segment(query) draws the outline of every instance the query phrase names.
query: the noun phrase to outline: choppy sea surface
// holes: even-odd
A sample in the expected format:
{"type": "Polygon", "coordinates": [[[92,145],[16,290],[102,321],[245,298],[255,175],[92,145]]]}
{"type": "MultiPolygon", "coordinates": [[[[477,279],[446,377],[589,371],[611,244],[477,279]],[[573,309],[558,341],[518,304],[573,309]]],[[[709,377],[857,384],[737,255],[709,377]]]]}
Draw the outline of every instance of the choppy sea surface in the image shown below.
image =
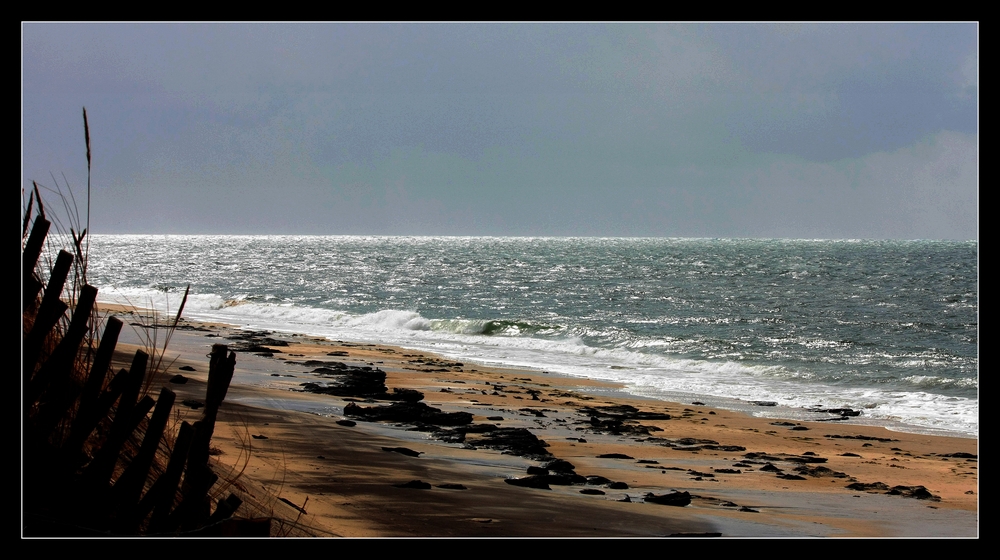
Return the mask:
{"type": "Polygon", "coordinates": [[[347,340],[379,342],[440,353],[453,358],[619,382],[635,395],[738,409],[759,415],[806,419],[830,418],[830,414],[810,412],[813,408],[852,408],[863,413],[849,420],[917,432],[978,436],[978,241],[757,240],[749,239],[287,236],[190,236],[94,235],[90,245],[89,280],[99,288],[99,299],[176,312],[186,285],[192,286],[184,317],[347,340]],[[773,401],[777,407],[754,406],[753,401],[773,401]]]}

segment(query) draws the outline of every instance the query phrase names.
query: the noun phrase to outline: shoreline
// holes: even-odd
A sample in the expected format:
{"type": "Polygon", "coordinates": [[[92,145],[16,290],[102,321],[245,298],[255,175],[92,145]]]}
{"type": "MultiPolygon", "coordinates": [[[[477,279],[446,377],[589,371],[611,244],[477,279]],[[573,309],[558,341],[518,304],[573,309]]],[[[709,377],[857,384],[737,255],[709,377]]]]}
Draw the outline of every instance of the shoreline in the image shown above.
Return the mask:
{"type": "MultiPolygon", "coordinates": [[[[657,395],[643,394],[642,389],[631,387],[627,382],[549,370],[539,366],[506,363],[499,361],[478,361],[474,358],[467,358],[452,352],[444,352],[424,346],[401,345],[397,343],[384,343],[366,338],[362,343],[354,339],[354,344],[369,344],[397,348],[444,357],[453,360],[464,360],[478,363],[485,368],[523,371],[551,377],[557,377],[585,384],[591,382],[608,388],[610,399],[619,397],[661,403],[704,402],[708,407],[740,413],[762,419],[816,422],[830,422],[843,420],[845,425],[876,427],[892,432],[978,440],[978,434],[908,423],[894,419],[878,418],[867,415],[864,408],[853,409],[859,416],[844,416],[823,412],[819,405],[810,408],[772,403],[774,401],[751,401],[734,397],[656,390],[657,395]],[[625,395],[614,395],[619,391],[625,395]]],[[[331,339],[322,335],[297,333],[292,331],[267,327],[252,328],[224,323],[217,323],[245,330],[264,330],[285,337],[307,337],[327,341],[331,339]]]]}
{"type": "MultiPolygon", "coordinates": [[[[617,365],[585,360],[587,368],[580,370],[580,356],[557,353],[544,356],[542,361],[526,363],[524,355],[485,355],[476,344],[450,340],[435,340],[420,336],[410,338],[395,332],[380,333],[371,331],[345,332],[341,329],[329,331],[315,324],[307,323],[294,326],[276,321],[256,320],[252,317],[227,317],[210,314],[191,319],[203,322],[233,324],[245,329],[267,330],[289,336],[296,334],[328,339],[343,338],[397,346],[446,356],[454,360],[474,361],[491,367],[527,370],[577,379],[591,379],[624,386],[631,395],[666,402],[701,401],[712,406],[768,418],[802,421],[829,420],[831,415],[815,411],[826,409],[850,409],[860,412],[859,416],[849,417],[849,423],[881,427],[898,432],[978,439],[978,413],[975,421],[970,423],[961,412],[956,416],[942,416],[943,411],[935,408],[925,409],[915,404],[929,398],[937,402],[949,401],[946,395],[915,391],[916,400],[906,396],[912,394],[902,390],[894,399],[880,396],[861,398],[854,394],[863,389],[849,387],[842,390],[852,393],[851,398],[841,398],[831,393],[832,387],[823,385],[811,398],[809,386],[774,386],[763,392],[740,390],[745,386],[732,380],[721,380],[713,389],[685,387],[683,375],[678,388],[669,389],[658,375],[656,367],[649,373],[644,367],[631,364],[617,365]],[[758,402],[775,402],[774,408],[759,406],[758,402]],[[562,363],[563,357],[577,363],[562,363]],[[615,370],[630,370],[626,376],[615,370]],[[722,394],[730,388],[737,394],[722,394]]],[[[971,404],[978,412],[978,399],[967,404],[965,397],[957,397],[964,408],[971,404]]],[[[745,387],[759,388],[751,377],[745,387]]],[[[729,366],[731,362],[720,363],[722,367],[729,366]]],[[[883,389],[886,395],[894,392],[883,389]]]]}
{"type": "MultiPolygon", "coordinates": [[[[267,335],[290,346],[264,346],[273,352],[238,352],[235,379],[222,408],[215,439],[220,467],[243,473],[236,483],[274,498],[271,508],[283,509],[316,536],[661,536],[679,534],[732,537],[883,536],[978,536],[978,438],[915,434],[853,424],[805,421],[781,422],[694,403],[672,403],[631,396],[610,383],[557,374],[456,362],[425,352],[369,343],[329,341],[307,336],[271,333],[267,335]],[[389,401],[302,392],[302,384],[327,379],[308,360],[382,369],[388,390],[407,389],[423,393],[423,403],[447,413],[471,413],[472,425],[527,430],[546,443],[544,458],[476,444],[488,440],[470,432],[462,443],[442,437],[443,430],[414,430],[414,422],[375,422],[344,414],[347,406],[389,406],[389,401]],[[571,462],[577,475],[605,477],[609,483],[551,484],[548,490],[513,486],[504,479],[529,477],[527,467],[540,467],[556,458],[571,462]],[[687,491],[692,500],[685,508],[646,502],[648,495],[660,496],[687,491]],[[627,405],[647,415],[615,418],[627,405]],[[429,489],[397,487],[417,480],[431,484],[429,489]],[[420,454],[415,457],[384,450],[402,447],[420,454]],[[610,488],[609,482],[624,482],[627,488],[610,488]]],[[[204,357],[212,343],[238,343],[225,337],[247,332],[233,327],[183,321],[171,340],[166,362],[177,357],[157,384],[179,373],[193,382],[170,385],[181,401],[194,399],[208,369],[204,357]]]]}

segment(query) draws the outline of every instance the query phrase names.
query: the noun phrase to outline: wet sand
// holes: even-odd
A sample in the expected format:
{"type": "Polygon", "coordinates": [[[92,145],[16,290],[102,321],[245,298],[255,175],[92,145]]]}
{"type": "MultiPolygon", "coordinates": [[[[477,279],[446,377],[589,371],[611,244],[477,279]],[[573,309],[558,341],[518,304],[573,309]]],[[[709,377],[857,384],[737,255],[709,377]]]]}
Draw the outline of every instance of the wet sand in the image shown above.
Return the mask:
{"type": "MultiPolygon", "coordinates": [[[[978,537],[978,440],[904,433],[842,421],[786,422],[688,403],[672,403],[632,397],[615,385],[533,371],[503,369],[453,361],[419,351],[362,342],[335,342],[300,336],[269,333],[268,337],[288,342],[289,346],[269,346],[275,352],[238,352],[235,374],[212,440],[217,471],[247,498],[244,515],[273,515],[291,521],[284,534],[339,537],[538,536],[648,537],[678,535],[735,537],[892,536],[929,537],[978,537]],[[525,429],[545,443],[548,456],[512,452],[476,443],[489,434],[470,432],[464,442],[442,440],[445,429],[416,428],[413,422],[378,422],[345,415],[345,406],[389,406],[392,402],[304,392],[302,384],[328,381],[310,360],[383,370],[387,388],[421,391],[423,403],[447,413],[470,412],[473,425],[525,429]],[[548,489],[515,486],[504,480],[529,477],[528,467],[543,467],[557,458],[569,462],[577,480],[592,476],[591,483],[550,484],[548,489]],[[680,496],[687,492],[691,503],[682,507],[653,503],[651,496],[680,496]]],[[[230,326],[182,322],[166,352],[166,367],[152,387],[168,386],[178,394],[177,403],[203,401],[211,344],[240,344],[226,337],[245,333],[230,326]],[[188,380],[183,385],[167,381],[178,373],[188,380]]],[[[145,330],[125,328],[120,351],[125,360],[145,330]]],[[[200,411],[181,403],[175,420],[197,420],[200,411]]]]}

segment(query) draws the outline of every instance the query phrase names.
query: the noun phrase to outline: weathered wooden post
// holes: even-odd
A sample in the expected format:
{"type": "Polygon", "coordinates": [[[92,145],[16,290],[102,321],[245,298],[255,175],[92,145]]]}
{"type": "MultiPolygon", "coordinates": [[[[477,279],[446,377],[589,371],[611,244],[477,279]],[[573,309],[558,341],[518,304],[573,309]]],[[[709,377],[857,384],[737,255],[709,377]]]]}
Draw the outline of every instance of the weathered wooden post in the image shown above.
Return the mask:
{"type": "Polygon", "coordinates": [[[23,289],[22,311],[26,311],[35,301],[38,293],[42,289],[42,284],[35,274],[35,268],[51,223],[43,217],[37,217],[33,225],[31,233],[23,249],[22,259],[23,289]]]}
{"type": "Polygon", "coordinates": [[[121,447],[141,419],[137,413],[141,411],[142,417],[151,407],[153,399],[149,399],[149,405],[137,406],[136,400],[145,376],[148,355],[141,351],[136,351],[131,368],[128,373],[124,389],[118,401],[113,423],[108,436],[97,455],[87,468],[85,476],[89,483],[97,487],[105,487],[112,475],[119,456],[121,447]]]}
{"type": "Polygon", "coordinates": [[[182,487],[182,502],[165,525],[167,530],[172,530],[178,527],[185,532],[205,525],[209,517],[209,505],[206,494],[218,477],[208,468],[209,447],[219,409],[225,397],[234,373],[236,358],[235,352],[229,352],[227,345],[215,344],[212,349],[205,406],[202,420],[195,424],[194,440],[189,454],[184,483],[182,487]]]}
{"type": "Polygon", "coordinates": [[[67,440],[63,448],[64,463],[68,470],[75,470],[78,465],[77,457],[89,436],[107,409],[100,409],[100,394],[105,381],[123,324],[119,319],[112,317],[107,319],[103,335],[89,374],[79,395],[79,405],[67,440]]]}
{"type": "Polygon", "coordinates": [[[162,387],[152,416],[148,423],[139,452],[113,486],[111,498],[114,505],[115,526],[125,532],[134,532],[133,523],[139,500],[165,428],[176,396],[174,392],[167,388],[162,387]]]}
{"type": "Polygon", "coordinates": [[[152,512],[148,528],[148,533],[155,534],[165,530],[164,526],[174,504],[177,487],[180,481],[193,439],[195,430],[192,425],[187,422],[182,422],[180,429],[166,469],[139,503],[136,514],[136,525],[141,524],[145,517],[152,512]]]}

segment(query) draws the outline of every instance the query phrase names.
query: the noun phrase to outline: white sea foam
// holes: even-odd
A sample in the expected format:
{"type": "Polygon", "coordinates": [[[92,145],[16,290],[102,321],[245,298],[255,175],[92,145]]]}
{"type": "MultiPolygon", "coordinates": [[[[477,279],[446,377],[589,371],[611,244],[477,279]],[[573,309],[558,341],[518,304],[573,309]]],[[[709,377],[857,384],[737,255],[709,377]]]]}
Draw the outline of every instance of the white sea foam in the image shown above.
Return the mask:
{"type": "MultiPolygon", "coordinates": [[[[452,320],[430,320],[411,310],[383,310],[362,315],[286,304],[259,303],[237,298],[241,305],[233,305],[218,295],[190,295],[185,314],[187,318],[229,322],[249,328],[261,328],[341,339],[366,339],[438,352],[452,358],[542,370],[624,384],[635,395],[664,399],[679,394],[710,396],[737,401],[773,401],[782,406],[800,409],[812,407],[864,409],[865,418],[900,422],[929,429],[951,430],[972,435],[978,435],[978,405],[974,400],[941,396],[919,391],[889,392],[801,383],[796,380],[813,378],[813,374],[778,366],[747,365],[738,362],[684,359],[640,351],[651,344],[614,348],[589,347],[580,337],[540,338],[521,336],[481,336],[484,321],[452,320]]],[[[101,299],[152,307],[165,314],[179,306],[181,294],[146,288],[103,289],[101,299]]],[[[916,385],[935,382],[927,376],[914,376],[907,380],[916,385]]]]}
{"type": "MultiPolygon", "coordinates": [[[[939,258],[913,259],[929,269],[885,268],[879,259],[857,260],[862,251],[887,245],[876,241],[852,243],[745,240],[654,240],[377,238],[156,236],[103,238],[96,236],[91,274],[105,280],[99,299],[154,308],[166,315],[176,312],[187,281],[196,286],[186,305],[187,318],[227,322],[249,328],[301,333],[345,340],[368,340],[434,351],[462,360],[532,368],[623,383],[634,393],[658,398],[729,399],[731,403],[764,400],[802,409],[818,406],[865,409],[863,417],[974,434],[978,432],[978,401],[977,358],[967,350],[976,344],[975,316],[946,324],[945,320],[961,312],[947,298],[971,298],[962,308],[977,308],[975,285],[951,288],[955,277],[949,268],[946,286],[933,288],[946,296],[945,314],[934,312],[931,301],[910,289],[914,278],[926,279],[942,265],[939,258]],[[876,292],[900,274],[905,274],[885,300],[876,292]],[[824,313],[810,313],[815,302],[823,302],[824,313]]],[[[923,246],[905,245],[888,247],[900,255],[923,246]]]]}

